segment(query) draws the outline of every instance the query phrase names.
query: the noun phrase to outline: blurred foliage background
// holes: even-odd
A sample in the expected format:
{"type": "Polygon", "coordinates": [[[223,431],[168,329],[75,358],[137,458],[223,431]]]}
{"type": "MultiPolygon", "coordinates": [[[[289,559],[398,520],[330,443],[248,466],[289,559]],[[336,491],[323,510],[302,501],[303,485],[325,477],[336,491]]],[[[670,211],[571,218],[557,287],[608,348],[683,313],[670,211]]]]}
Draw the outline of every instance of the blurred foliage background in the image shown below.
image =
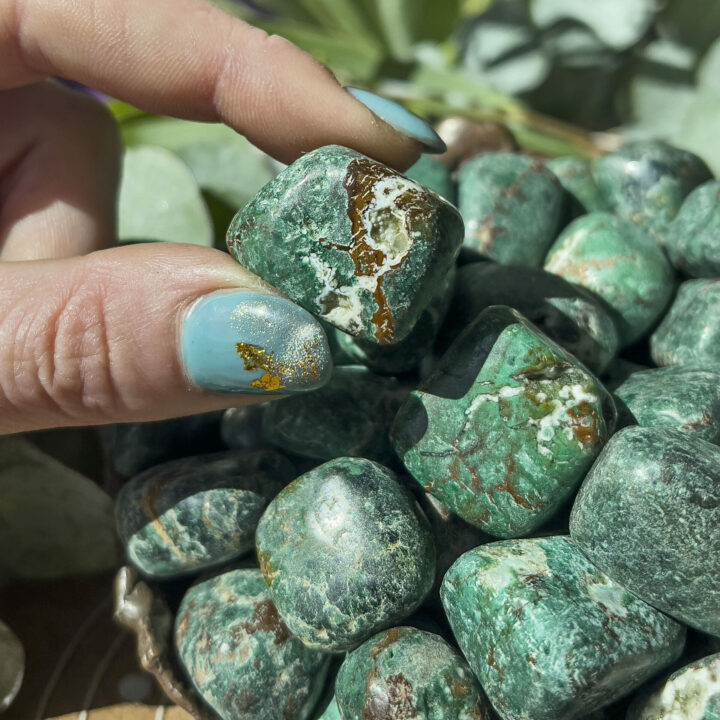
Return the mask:
{"type": "MultiPolygon", "coordinates": [[[[625,139],[660,138],[699,154],[720,175],[720,0],[212,0],[228,12],[294,42],[330,68],[342,84],[367,88],[394,99],[431,120],[455,117],[499,123],[509,130],[521,150],[546,156],[571,155],[593,156],[615,148],[625,139]]],[[[123,240],[170,240],[219,246],[232,214],[271,178],[276,169],[268,159],[227,128],[146,115],[120,103],[111,102],[128,149],[120,201],[120,235],[123,240]]]]}

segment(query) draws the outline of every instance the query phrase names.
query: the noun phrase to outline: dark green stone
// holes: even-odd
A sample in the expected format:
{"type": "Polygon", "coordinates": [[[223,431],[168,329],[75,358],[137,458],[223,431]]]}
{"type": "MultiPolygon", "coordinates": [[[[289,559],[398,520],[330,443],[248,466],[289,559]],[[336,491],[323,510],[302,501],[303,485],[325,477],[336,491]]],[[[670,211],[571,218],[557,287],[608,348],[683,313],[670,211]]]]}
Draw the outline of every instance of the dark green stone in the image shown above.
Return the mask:
{"type": "Polygon", "coordinates": [[[681,431],[631,427],[621,431],[612,438],[587,476],[573,506],[570,524],[571,537],[592,562],[645,601],[690,626],[711,634],[720,635],[720,460],[720,448],[681,431]]]}
{"type": "Polygon", "coordinates": [[[439,345],[445,349],[483,309],[492,305],[506,305],[514,308],[532,322],[549,337],[574,355],[594,373],[601,373],[618,351],[619,339],[612,317],[593,294],[541,269],[501,265],[487,262],[465,265],[458,271],[453,299],[439,338],[439,345]]]}
{"type": "Polygon", "coordinates": [[[366,368],[355,366],[336,367],[329,382],[323,387],[312,393],[292,396],[277,402],[269,403],[263,407],[262,418],[263,434],[266,440],[287,451],[316,459],[327,460],[345,456],[364,457],[382,462],[393,462],[394,456],[388,437],[389,428],[400,406],[407,396],[408,390],[393,378],[375,375],[366,368]]]}
{"type": "Polygon", "coordinates": [[[222,720],[306,720],[310,715],[322,689],[331,656],[308,648],[290,634],[270,600],[267,586],[257,569],[236,569],[224,572],[193,586],[187,591],[177,612],[175,631],[175,643],[181,664],[192,684],[207,704],[215,710],[222,720]]]}
{"type": "Polygon", "coordinates": [[[684,645],[685,629],[638,598],[593,566],[565,536],[495,542],[464,554],[447,573],[440,594],[457,642],[497,712],[506,720],[580,720],[631,691],[679,657],[684,645]]]}
{"type": "Polygon", "coordinates": [[[229,228],[227,240],[231,254],[245,267],[261,277],[305,309],[346,332],[383,345],[398,342],[408,335],[436,288],[455,261],[462,242],[463,222],[454,207],[432,192],[379,163],[344,147],[326,146],[306,154],[273,179],[237,214],[229,228]]]}
{"type": "Polygon", "coordinates": [[[666,247],[671,262],[678,270],[693,277],[720,277],[720,181],[716,180],[706,183],[695,189],[684,201],[667,234],[666,247]]]}
{"type": "Polygon", "coordinates": [[[611,433],[616,414],[612,399],[595,377],[571,355],[548,338],[518,313],[506,307],[497,306],[485,309],[448,350],[431,376],[406,400],[397,416],[390,433],[396,452],[417,482],[465,520],[496,537],[512,537],[529,533],[549,519],[572,494],[611,433]]]}
{"type": "Polygon", "coordinates": [[[237,558],[253,548],[255,527],[267,504],[296,474],[292,463],[277,452],[270,450],[228,452],[180,459],[149,469],[124,485],[117,498],[115,506],[116,527],[130,563],[145,575],[155,578],[169,578],[193,572],[237,558]]]}
{"type": "Polygon", "coordinates": [[[405,172],[405,176],[428,188],[442,197],[450,203],[455,203],[455,187],[447,167],[433,158],[427,155],[422,155],[416,163],[405,172]]]}
{"type": "Polygon", "coordinates": [[[283,620],[294,634],[310,647],[332,651],[342,651],[352,648],[383,628],[395,624],[413,612],[432,588],[435,570],[435,549],[428,524],[416,502],[398,483],[394,473],[379,464],[360,458],[341,458],[324,464],[302,476],[289,485],[270,503],[258,526],[256,534],[257,552],[263,574],[270,587],[271,596],[283,620]]]}
{"type": "Polygon", "coordinates": [[[563,231],[552,246],[545,261],[545,269],[589,290],[601,298],[615,313],[615,318],[623,345],[628,345],[642,337],[665,310],[674,290],[674,273],[661,248],[639,226],[606,213],[596,212],[578,218],[563,231]]]}
{"type": "Polygon", "coordinates": [[[643,426],[682,430],[711,443],[720,444],[720,365],[715,370],[690,366],[675,366],[632,373],[615,391],[619,411],[627,414],[627,421],[643,426]]]}
{"type": "Polygon", "coordinates": [[[661,141],[652,140],[630,143],[617,151],[593,160],[592,174],[605,208],[618,216],[641,226],[657,241],[663,242],[670,224],[688,193],[702,183],[713,177],[705,162],[693,153],[673,147],[661,141]]]}
{"type": "Polygon", "coordinates": [[[674,301],[662,322],[652,336],[650,342],[652,358],[659,365],[687,364],[692,365],[720,365],[720,279],[699,279],[684,282],[680,286],[674,301]]]}
{"type": "Polygon", "coordinates": [[[502,264],[528,266],[540,266],[559,228],[563,202],[563,189],[553,173],[548,170],[541,161],[515,153],[492,153],[479,156],[464,163],[458,172],[458,208],[465,224],[465,238],[463,247],[502,264]]]}
{"type": "Polygon", "coordinates": [[[559,157],[546,162],[546,166],[556,177],[571,199],[571,206],[570,211],[573,216],[605,209],[597,187],[593,178],[591,160],[574,156],[567,157],[559,157]]]}
{"type": "Polygon", "coordinates": [[[343,720],[384,720],[388,719],[455,720],[488,720],[489,712],[482,690],[467,663],[457,651],[439,636],[410,627],[394,627],[376,635],[348,654],[339,671],[336,684],[336,696],[343,720]]]}

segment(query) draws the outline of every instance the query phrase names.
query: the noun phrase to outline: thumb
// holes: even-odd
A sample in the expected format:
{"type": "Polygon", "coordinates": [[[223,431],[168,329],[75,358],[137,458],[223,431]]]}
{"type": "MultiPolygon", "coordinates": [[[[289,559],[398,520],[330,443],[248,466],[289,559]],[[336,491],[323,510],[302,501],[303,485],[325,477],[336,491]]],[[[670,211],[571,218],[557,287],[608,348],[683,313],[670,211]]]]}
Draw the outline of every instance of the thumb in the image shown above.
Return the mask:
{"type": "Polygon", "coordinates": [[[0,434],[49,427],[154,420],[236,406],[282,394],[312,389],[327,381],[332,364],[325,334],[316,320],[219,251],[189,246],[147,244],[116,248],[70,259],[0,264],[0,434]]]}

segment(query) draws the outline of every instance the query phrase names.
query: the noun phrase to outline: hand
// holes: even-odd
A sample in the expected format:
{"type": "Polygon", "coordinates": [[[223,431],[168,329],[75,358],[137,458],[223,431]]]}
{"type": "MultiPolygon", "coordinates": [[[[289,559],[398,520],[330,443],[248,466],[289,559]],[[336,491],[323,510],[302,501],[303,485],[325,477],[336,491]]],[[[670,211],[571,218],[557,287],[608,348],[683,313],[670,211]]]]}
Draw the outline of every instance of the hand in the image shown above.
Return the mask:
{"type": "Polygon", "coordinates": [[[54,75],[75,80],[148,111],[203,121],[224,122],[276,158],[287,163],[317,146],[334,143],[348,146],[403,170],[419,156],[421,144],[393,129],[345,91],[323,67],[286,40],[268,35],[198,0],[3,0],[0,4],[0,261],[0,434],[47,427],[152,420],[228,407],[251,401],[251,396],[226,393],[259,390],[245,371],[229,370],[220,355],[208,372],[217,374],[217,382],[190,382],[182,358],[195,352],[191,360],[202,364],[214,348],[186,347],[186,310],[200,297],[189,316],[206,329],[208,318],[235,303],[244,313],[239,339],[252,342],[259,298],[271,298],[261,310],[272,323],[278,352],[298,328],[319,345],[320,353],[310,384],[327,371],[329,363],[320,346],[326,341],[313,318],[270,291],[223,252],[189,246],[153,244],[106,249],[113,245],[120,148],[115,124],[99,103],[46,79],[54,75]]]}

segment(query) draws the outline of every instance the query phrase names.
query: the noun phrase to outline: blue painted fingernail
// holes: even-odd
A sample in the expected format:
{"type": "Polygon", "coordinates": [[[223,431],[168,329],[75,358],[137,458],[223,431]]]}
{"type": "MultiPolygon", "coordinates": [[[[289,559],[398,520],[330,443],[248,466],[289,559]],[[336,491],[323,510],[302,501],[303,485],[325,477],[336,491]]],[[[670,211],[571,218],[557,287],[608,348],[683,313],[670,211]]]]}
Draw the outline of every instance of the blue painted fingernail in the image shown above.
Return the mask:
{"type": "Polygon", "coordinates": [[[182,361],[187,375],[195,385],[212,392],[258,394],[268,393],[285,394],[315,389],[328,381],[332,368],[332,360],[326,337],[318,321],[303,309],[281,297],[253,291],[219,291],[200,298],[189,309],[183,319],[180,340],[182,361]]]}
{"type": "Polygon", "coordinates": [[[345,88],[349,93],[382,120],[391,126],[400,133],[417,141],[423,145],[427,152],[434,153],[442,153],[446,151],[445,143],[427,122],[407,110],[397,103],[370,92],[354,88],[345,88]]]}

